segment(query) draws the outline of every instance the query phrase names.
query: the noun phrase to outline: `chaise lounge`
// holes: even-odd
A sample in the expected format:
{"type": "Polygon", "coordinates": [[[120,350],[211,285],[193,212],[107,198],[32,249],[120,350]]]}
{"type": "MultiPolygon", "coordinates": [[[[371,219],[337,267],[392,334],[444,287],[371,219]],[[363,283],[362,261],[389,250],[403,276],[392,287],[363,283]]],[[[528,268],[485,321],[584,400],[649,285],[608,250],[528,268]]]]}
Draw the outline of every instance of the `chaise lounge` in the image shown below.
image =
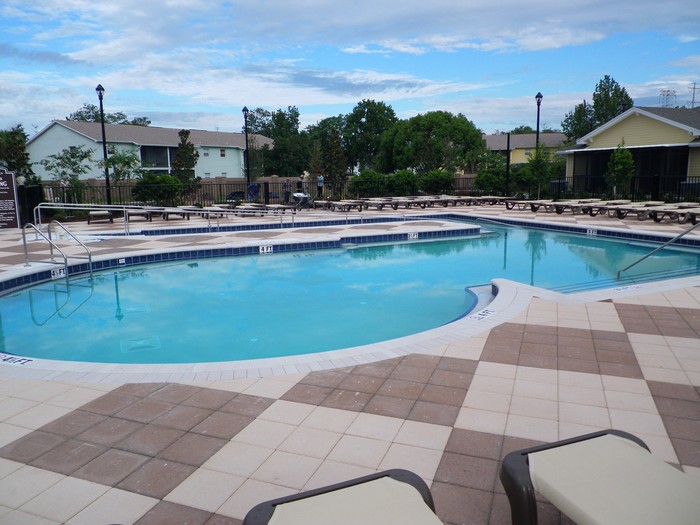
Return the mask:
{"type": "Polygon", "coordinates": [[[615,430],[606,430],[509,453],[502,462],[499,475],[509,500],[513,525],[536,525],[538,521],[536,491],[578,524],[640,525],[665,523],[677,525],[697,524],[700,519],[700,480],[692,477],[651,454],[642,440],[628,433],[615,430]]]}
{"type": "Polygon", "coordinates": [[[435,514],[433,499],[427,484],[415,473],[400,469],[393,469],[309,491],[260,503],[248,512],[242,525],[298,525],[443,525],[435,514]]]}

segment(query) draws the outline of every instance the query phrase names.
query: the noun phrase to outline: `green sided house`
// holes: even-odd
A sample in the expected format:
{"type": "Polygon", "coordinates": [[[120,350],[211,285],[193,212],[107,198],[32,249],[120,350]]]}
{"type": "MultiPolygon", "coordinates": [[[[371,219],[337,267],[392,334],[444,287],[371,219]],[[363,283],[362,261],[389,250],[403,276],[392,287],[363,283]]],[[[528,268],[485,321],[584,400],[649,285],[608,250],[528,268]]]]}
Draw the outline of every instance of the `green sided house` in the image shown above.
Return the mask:
{"type": "MultiPolygon", "coordinates": [[[[97,179],[103,176],[103,172],[97,163],[102,159],[102,134],[100,122],[88,122],[57,120],[52,122],[28,141],[27,148],[35,173],[46,180],[51,178],[39,162],[51,155],[59,154],[62,150],[80,146],[93,151],[93,163],[90,173],[81,178],[88,179],[97,179]]],[[[178,134],[181,129],[117,124],[105,124],[105,132],[108,154],[117,150],[136,153],[145,169],[163,173],[169,173],[180,139],[178,134]]],[[[240,133],[216,132],[192,129],[190,133],[189,140],[200,154],[195,169],[195,175],[203,179],[216,178],[245,179],[244,153],[245,149],[245,135],[240,133]]],[[[260,148],[266,145],[272,146],[273,140],[257,134],[249,134],[249,144],[251,148],[260,148]]]]}
{"type": "Polygon", "coordinates": [[[576,193],[602,194],[606,192],[605,175],[611,153],[622,144],[632,152],[635,166],[635,175],[632,188],[635,198],[657,200],[700,200],[700,109],[672,108],[633,107],[577,141],[574,146],[559,153],[567,156],[566,176],[569,189],[576,193]]]}

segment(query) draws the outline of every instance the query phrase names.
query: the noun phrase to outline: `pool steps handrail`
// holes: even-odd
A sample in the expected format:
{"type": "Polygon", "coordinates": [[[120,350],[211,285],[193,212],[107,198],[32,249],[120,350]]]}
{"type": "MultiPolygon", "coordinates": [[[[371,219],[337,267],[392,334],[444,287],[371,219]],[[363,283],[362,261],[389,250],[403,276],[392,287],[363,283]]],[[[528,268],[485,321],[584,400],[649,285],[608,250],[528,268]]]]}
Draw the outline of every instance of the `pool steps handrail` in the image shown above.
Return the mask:
{"type": "Polygon", "coordinates": [[[645,260],[649,257],[661,250],[670,244],[681,238],[692,231],[697,227],[700,226],[700,223],[697,223],[664,243],[649,253],[641,257],[629,265],[622,269],[618,270],[617,275],[618,281],[621,277],[621,274],[645,260]]]}

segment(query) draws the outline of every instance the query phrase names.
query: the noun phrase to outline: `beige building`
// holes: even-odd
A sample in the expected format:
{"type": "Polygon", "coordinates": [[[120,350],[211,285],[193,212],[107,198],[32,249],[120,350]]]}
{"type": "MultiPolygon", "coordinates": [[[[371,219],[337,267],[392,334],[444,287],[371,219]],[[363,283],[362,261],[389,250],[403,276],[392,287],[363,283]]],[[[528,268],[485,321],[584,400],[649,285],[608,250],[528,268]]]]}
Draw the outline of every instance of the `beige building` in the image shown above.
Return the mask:
{"type": "Polygon", "coordinates": [[[566,175],[569,186],[575,192],[602,193],[606,192],[605,175],[611,153],[622,144],[632,152],[635,166],[635,176],[632,189],[636,197],[665,200],[700,198],[700,109],[633,107],[577,141],[575,146],[561,153],[566,155],[567,164],[566,175]]]}
{"type": "MultiPolygon", "coordinates": [[[[488,150],[501,153],[506,158],[510,155],[510,164],[522,164],[527,163],[531,155],[533,155],[536,148],[537,139],[535,134],[510,134],[510,145],[508,142],[508,134],[482,135],[488,150]]],[[[540,145],[550,153],[554,153],[564,145],[566,141],[566,136],[561,133],[540,133],[539,138],[540,145]]]]}

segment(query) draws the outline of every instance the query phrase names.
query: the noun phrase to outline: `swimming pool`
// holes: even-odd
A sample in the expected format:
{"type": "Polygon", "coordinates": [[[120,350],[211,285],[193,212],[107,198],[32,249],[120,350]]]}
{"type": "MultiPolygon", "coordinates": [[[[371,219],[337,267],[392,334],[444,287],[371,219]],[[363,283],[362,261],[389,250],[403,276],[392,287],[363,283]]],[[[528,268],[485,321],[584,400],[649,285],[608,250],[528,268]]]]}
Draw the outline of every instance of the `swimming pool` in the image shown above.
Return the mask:
{"type": "MultiPolygon", "coordinates": [[[[649,245],[606,241],[593,237],[523,229],[493,228],[493,232],[476,237],[428,242],[362,246],[345,249],[202,260],[134,267],[95,274],[94,279],[72,280],[69,297],[61,280],[0,297],[3,336],[0,351],[37,358],[114,363],[169,363],[227,361],[304,354],[362,345],[421,332],[449,322],[470,311],[476,300],[464,287],[487,284],[492,278],[501,277],[548,289],[610,287],[617,270],[652,250],[649,245]]],[[[700,254],[687,250],[664,250],[630,271],[631,276],[646,277],[651,270],[667,275],[700,273],[700,254]]]]}

